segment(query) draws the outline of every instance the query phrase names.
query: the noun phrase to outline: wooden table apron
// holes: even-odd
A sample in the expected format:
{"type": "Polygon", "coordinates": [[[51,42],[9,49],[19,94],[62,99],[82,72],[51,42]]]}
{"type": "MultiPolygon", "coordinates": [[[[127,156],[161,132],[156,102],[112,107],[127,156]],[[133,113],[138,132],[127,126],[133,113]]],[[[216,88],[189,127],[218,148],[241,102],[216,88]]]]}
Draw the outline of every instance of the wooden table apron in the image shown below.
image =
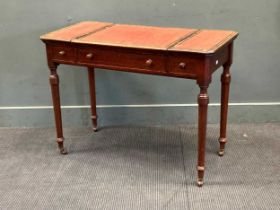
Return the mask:
{"type": "Polygon", "coordinates": [[[229,92],[230,74],[229,69],[232,62],[233,41],[229,42],[220,48],[214,53],[206,54],[191,52],[185,52],[164,50],[148,49],[133,48],[109,46],[90,44],[67,42],[60,41],[44,40],[46,45],[48,64],[50,71],[50,79],[55,117],[57,136],[57,141],[62,155],[67,153],[63,145],[64,138],[63,136],[60,101],[59,90],[59,78],[57,72],[57,66],[60,64],[66,64],[80,66],[84,66],[88,69],[93,129],[97,131],[97,121],[95,92],[94,69],[96,67],[106,69],[165,76],[173,77],[177,77],[196,80],[200,90],[198,96],[198,162],[197,167],[198,175],[197,184],[202,187],[205,168],[205,147],[207,120],[207,110],[209,101],[209,97],[207,91],[208,87],[211,82],[212,73],[222,65],[223,71],[221,78],[222,87],[221,96],[220,139],[219,137],[220,146],[219,155],[223,156],[226,140],[226,134],[227,116],[229,92]]]}

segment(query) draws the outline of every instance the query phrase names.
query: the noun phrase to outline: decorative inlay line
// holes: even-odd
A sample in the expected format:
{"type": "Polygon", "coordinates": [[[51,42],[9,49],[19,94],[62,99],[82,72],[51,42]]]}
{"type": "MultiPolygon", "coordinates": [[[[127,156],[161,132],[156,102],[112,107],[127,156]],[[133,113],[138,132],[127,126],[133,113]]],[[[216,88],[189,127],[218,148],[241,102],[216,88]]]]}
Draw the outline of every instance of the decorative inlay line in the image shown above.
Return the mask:
{"type": "Polygon", "coordinates": [[[167,50],[185,41],[193,37],[202,31],[199,29],[190,34],[185,36],[171,44],[169,45],[171,46],[167,47],[167,50]]]}
{"type": "Polygon", "coordinates": [[[195,31],[189,34],[187,34],[181,37],[177,40],[176,40],[168,45],[167,48],[167,50],[172,47],[173,47],[179,43],[181,43],[183,41],[187,40],[188,38],[193,36],[198,33],[199,30],[195,30],[195,31]]]}
{"type": "Polygon", "coordinates": [[[72,40],[77,39],[79,39],[87,36],[102,30],[106,30],[105,29],[113,26],[114,25],[116,24],[112,23],[110,24],[105,26],[97,29],[93,31],[87,33],[83,35],[81,35],[71,39],[70,42],[72,42],[72,40]]]}

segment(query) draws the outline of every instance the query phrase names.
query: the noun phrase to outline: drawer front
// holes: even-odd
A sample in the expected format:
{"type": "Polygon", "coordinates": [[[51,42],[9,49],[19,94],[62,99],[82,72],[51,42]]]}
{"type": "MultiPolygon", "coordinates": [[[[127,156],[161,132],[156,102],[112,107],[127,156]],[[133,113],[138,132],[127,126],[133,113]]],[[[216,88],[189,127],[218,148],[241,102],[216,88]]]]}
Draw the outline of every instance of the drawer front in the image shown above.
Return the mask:
{"type": "Polygon", "coordinates": [[[125,50],[116,49],[118,50],[110,49],[88,48],[78,49],[78,63],[86,65],[95,65],[99,67],[109,68],[137,70],[157,72],[165,72],[165,57],[162,55],[150,53],[140,52],[138,53],[134,51],[128,52],[125,50]]]}
{"type": "Polygon", "coordinates": [[[69,46],[61,45],[56,45],[52,47],[52,59],[54,60],[68,62],[75,62],[76,59],[75,58],[76,53],[75,52],[75,48],[69,46]]]}
{"type": "Polygon", "coordinates": [[[185,57],[187,56],[179,56],[175,55],[173,56],[169,56],[168,58],[167,65],[167,69],[168,73],[172,75],[173,74],[175,75],[188,77],[192,78],[196,78],[197,74],[196,70],[197,68],[197,60],[193,58],[185,57]]]}

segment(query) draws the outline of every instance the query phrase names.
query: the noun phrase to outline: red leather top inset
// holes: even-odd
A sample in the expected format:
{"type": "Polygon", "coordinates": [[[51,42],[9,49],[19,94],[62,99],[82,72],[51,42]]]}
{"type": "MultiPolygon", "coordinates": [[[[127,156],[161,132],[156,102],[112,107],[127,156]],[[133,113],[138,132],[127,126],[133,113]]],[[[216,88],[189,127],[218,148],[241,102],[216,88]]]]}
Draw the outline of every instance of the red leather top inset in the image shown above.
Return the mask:
{"type": "Polygon", "coordinates": [[[40,37],[43,40],[49,40],[66,41],[70,41],[73,39],[101,29],[107,26],[112,25],[112,23],[100,22],[92,22],[89,21],[85,22],[81,22],[77,24],[72,25],[68,27],[46,34],[40,37]]]}
{"type": "Polygon", "coordinates": [[[196,31],[195,29],[181,28],[172,28],[156,27],[148,26],[126,25],[121,25],[117,24],[97,32],[81,38],[73,40],[73,42],[96,44],[115,46],[127,47],[140,48],[165,49],[166,49],[173,44],[178,41],[188,36],[196,31]]]}
{"type": "Polygon", "coordinates": [[[220,46],[225,44],[237,36],[237,33],[232,31],[212,30],[200,30],[192,36],[186,39],[172,47],[170,50],[175,51],[199,52],[204,53],[211,53],[217,50],[220,46]]]}
{"type": "Polygon", "coordinates": [[[185,28],[171,28],[161,27],[145,26],[131,25],[115,24],[103,22],[82,22],[47,34],[40,37],[43,40],[49,40],[80,43],[100,45],[114,46],[135,48],[152,49],[162,50],[179,51],[201,53],[205,54],[214,52],[237,37],[238,33],[233,31],[211,30],[201,30],[185,28]]]}

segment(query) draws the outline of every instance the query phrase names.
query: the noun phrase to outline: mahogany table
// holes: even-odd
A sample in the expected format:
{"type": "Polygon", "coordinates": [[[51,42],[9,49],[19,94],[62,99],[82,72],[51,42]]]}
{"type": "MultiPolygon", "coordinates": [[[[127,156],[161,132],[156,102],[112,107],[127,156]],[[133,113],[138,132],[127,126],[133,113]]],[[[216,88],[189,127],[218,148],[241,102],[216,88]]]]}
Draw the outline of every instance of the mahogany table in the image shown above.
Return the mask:
{"type": "Polygon", "coordinates": [[[101,22],[88,22],[83,22],[49,33],[40,37],[42,41],[46,44],[47,58],[50,74],[49,78],[52,92],[57,137],[57,141],[61,154],[68,154],[63,145],[64,138],[63,135],[60,100],[59,87],[59,78],[57,72],[57,66],[60,64],[67,64],[87,67],[90,91],[93,131],[97,131],[97,123],[94,68],[96,67],[106,69],[122,71],[176,77],[196,80],[200,90],[198,97],[198,162],[197,167],[198,175],[197,182],[198,186],[202,186],[205,167],[205,146],[207,122],[207,110],[209,101],[209,97],[207,91],[208,87],[211,82],[212,75],[219,67],[223,66],[223,72],[221,76],[221,104],[220,127],[220,148],[218,154],[223,157],[226,140],[226,135],[227,117],[229,94],[229,86],[231,77],[230,72],[230,67],[232,63],[233,45],[234,39],[238,36],[238,32],[217,30],[201,30],[185,28],[170,28],[116,24],[101,22]]]}

